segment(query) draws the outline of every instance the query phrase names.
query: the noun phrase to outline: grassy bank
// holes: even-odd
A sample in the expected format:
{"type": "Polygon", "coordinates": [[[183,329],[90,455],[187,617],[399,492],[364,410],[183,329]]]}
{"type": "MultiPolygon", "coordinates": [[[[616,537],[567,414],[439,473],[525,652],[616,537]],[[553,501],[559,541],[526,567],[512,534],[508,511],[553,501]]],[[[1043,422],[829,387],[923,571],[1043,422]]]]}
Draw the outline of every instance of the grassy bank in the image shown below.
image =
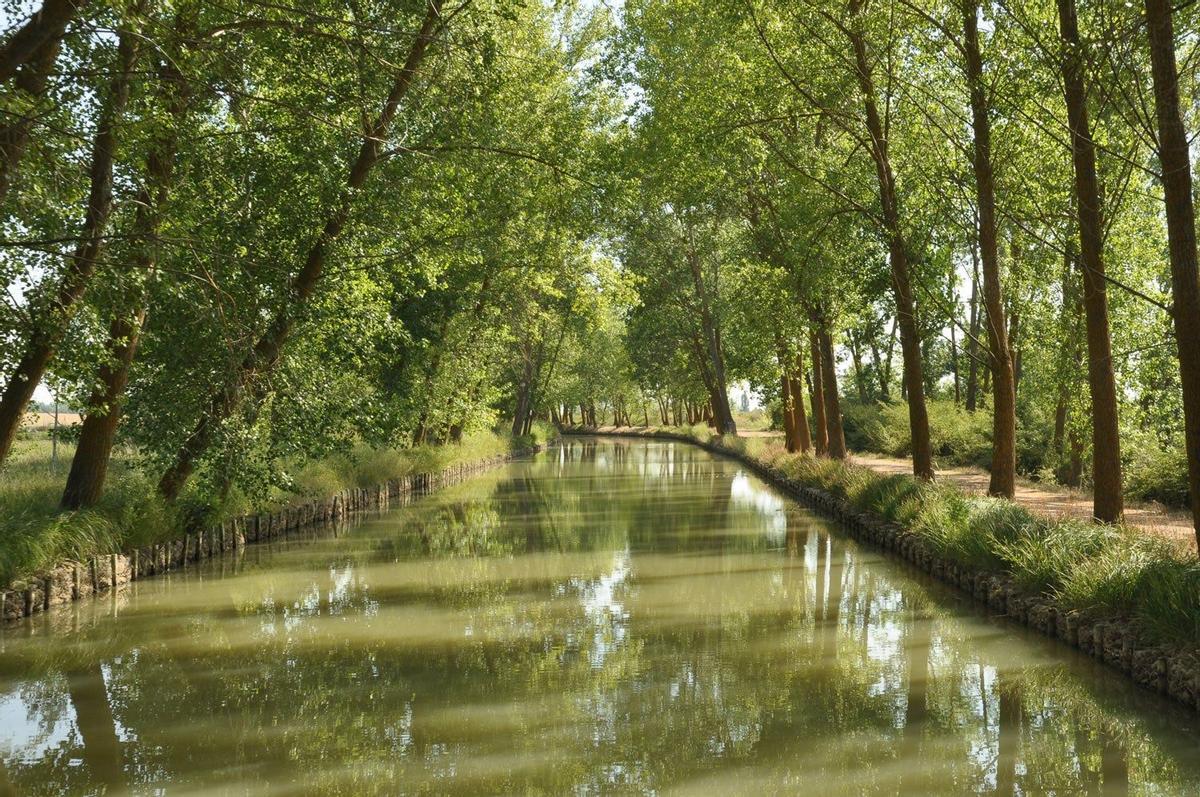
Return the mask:
{"type": "Polygon", "coordinates": [[[949,485],[921,483],[908,476],[886,476],[861,466],[787,453],[780,443],[769,439],[717,438],[706,426],[698,426],[666,430],[747,455],[804,484],[825,490],[863,510],[885,517],[919,535],[942,556],[964,565],[1009,575],[1027,591],[1049,595],[1062,607],[1093,613],[1136,618],[1150,639],[1200,645],[1200,560],[1167,540],[1124,527],[1038,517],[1011,501],[967,494],[949,485]]]}
{"type": "Polygon", "coordinates": [[[455,464],[482,460],[545,441],[552,433],[548,427],[538,427],[531,437],[517,439],[486,432],[466,437],[461,443],[400,449],[380,449],[363,446],[316,461],[282,463],[279,481],[254,501],[235,491],[220,500],[201,495],[191,495],[174,507],[160,499],[153,480],[134,466],[130,453],[115,457],[106,494],[96,507],[78,511],[62,511],[58,506],[73,452],[71,445],[59,444],[57,462],[52,462],[50,439],[36,434],[18,442],[11,459],[0,472],[0,585],[63,561],[84,561],[97,555],[115,553],[175,538],[190,524],[209,522],[236,515],[269,510],[328,496],[349,488],[370,487],[418,473],[434,472],[455,464]]]}

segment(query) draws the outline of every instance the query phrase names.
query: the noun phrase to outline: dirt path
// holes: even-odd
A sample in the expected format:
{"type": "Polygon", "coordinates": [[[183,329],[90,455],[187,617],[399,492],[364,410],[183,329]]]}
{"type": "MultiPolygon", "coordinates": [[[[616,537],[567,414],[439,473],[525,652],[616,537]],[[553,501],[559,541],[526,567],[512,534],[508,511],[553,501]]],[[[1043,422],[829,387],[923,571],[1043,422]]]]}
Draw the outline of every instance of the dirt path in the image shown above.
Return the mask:
{"type": "MultiPolygon", "coordinates": [[[[1035,513],[1052,518],[1073,517],[1090,520],[1092,514],[1092,497],[1090,492],[1017,479],[1015,500],[1035,513]]],[[[1192,550],[1196,551],[1196,542],[1190,514],[1155,504],[1128,503],[1125,512],[1126,524],[1174,540],[1192,550]]],[[[942,467],[937,470],[936,479],[952,483],[971,494],[986,494],[990,475],[982,469],[969,467],[942,467]]],[[[850,458],[852,462],[886,474],[911,474],[911,460],[873,454],[853,453],[850,458]]],[[[749,438],[772,438],[783,437],[781,432],[746,430],[738,435],[749,438]]]]}
{"type": "MultiPolygon", "coordinates": [[[[1071,517],[1087,519],[1092,518],[1092,497],[1090,491],[1076,490],[1017,479],[1015,500],[1035,513],[1052,518],[1071,517]]],[[[1195,540],[1190,514],[1153,504],[1127,503],[1124,516],[1128,525],[1175,540],[1195,551],[1195,540]]],[[[965,467],[945,467],[937,470],[936,479],[953,483],[968,493],[985,494],[989,483],[989,474],[982,469],[965,467]]],[[[910,474],[912,465],[909,460],[887,457],[871,454],[852,454],[851,461],[880,472],[910,474]]]]}

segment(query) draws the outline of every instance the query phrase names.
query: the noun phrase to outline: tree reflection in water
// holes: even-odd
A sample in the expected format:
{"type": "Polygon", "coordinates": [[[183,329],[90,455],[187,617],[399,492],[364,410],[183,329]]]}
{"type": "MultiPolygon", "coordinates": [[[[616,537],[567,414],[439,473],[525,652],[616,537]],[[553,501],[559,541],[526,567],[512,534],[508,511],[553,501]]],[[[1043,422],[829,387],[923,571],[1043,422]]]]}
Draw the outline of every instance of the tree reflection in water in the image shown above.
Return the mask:
{"type": "Polygon", "coordinates": [[[851,541],[728,462],[686,445],[575,439],[529,463],[518,463],[418,501],[335,537],[253,548],[240,559],[137,585],[118,602],[96,601],[49,614],[0,638],[0,794],[204,788],[314,793],[647,791],[881,793],[1184,792],[1200,790],[1197,732],[1191,719],[1055,644],[990,620],[954,595],[851,541]]]}

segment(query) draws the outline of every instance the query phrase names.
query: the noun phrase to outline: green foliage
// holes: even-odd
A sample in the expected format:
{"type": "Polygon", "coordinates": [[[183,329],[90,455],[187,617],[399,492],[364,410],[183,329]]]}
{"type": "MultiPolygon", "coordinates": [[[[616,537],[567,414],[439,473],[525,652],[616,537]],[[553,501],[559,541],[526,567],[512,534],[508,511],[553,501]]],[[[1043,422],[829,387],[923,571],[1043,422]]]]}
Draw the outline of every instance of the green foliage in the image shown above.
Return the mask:
{"type": "MultiPolygon", "coordinates": [[[[940,463],[951,465],[968,465],[986,467],[991,461],[991,415],[986,412],[969,412],[951,400],[932,399],[927,402],[933,451],[940,463]]],[[[907,405],[897,402],[862,404],[848,401],[843,407],[844,426],[848,445],[853,451],[874,452],[897,457],[911,457],[911,438],[907,405]]]]}
{"type": "Polygon", "coordinates": [[[489,432],[474,433],[459,443],[403,449],[378,449],[360,444],[348,452],[298,463],[280,479],[288,488],[276,487],[257,502],[231,498],[218,505],[193,502],[170,506],[157,493],[154,483],[124,460],[114,464],[118,471],[100,505],[79,511],[62,511],[58,505],[71,449],[59,449],[63,459],[51,467],[48,439],[24,442],[15,460],[0,475],[0,583],[38,572],[64,561],[85,561],[97,555],[119,552],[177,537],[188,524],[206,522],[238,512],[255,512],[328,497],[345,489],[376,486],[391,480],[499,456],[552,440],[557,431],[541,422],[528,437],[513,439],[489,432]]]}
{"type": "Polygon", "coordinates": [[[1125,473],[1125,485],[1126,495],[1137,500],[1156,501],[1168,506],[1183,507],[1188,506],[1187,462],[1185,453],[1181,450],[1162,447],[1149,440],[1143,440],[1141,444],[1136,443],[1126,448],[1129,458],[1125,473]]]}

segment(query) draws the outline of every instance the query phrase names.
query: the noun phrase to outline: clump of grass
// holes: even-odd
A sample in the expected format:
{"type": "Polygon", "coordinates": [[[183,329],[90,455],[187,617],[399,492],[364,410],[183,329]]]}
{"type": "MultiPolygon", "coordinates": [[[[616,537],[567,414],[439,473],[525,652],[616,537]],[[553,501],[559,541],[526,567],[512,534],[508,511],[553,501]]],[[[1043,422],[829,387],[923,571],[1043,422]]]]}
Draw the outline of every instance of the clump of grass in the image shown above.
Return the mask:
{"type": "Polygon", "coordinates": [[[1005,564],[1005,568],[1019,585],[1032,591],[1053,593],[1062,582],[1063,574],[1082,558],[1093,555],[1099,550],[1100,536],[1092,533],[1091,525],[1075,521],[1066,521],[1061,523],[1043,522],[1034,524],[1023,533],[998,545],[998,554],[1005,564]]]}
{"type": "Polygon", "coordinates": [[[901,506],[912,499],[916,498],[920,488],[919,484],[911,477],[899,475],[890,475],[867,480],[853,498],[856,505],[865,510],[873,512],[894,521],[896,520],[901,506]]]}
{"type": "Polygon", "coordinates": [[[161,539],[178,527],[177,514],[159,498],[150,482],[121,463],[115,464],[107,493],[97,506],[81,511],[62,511],[59,502],[69,466],[71,451],[67,450],[57,464],[51,465],[47,447],[26,445],[0,475],[0,584],[65,561],[81,561],[161,539]]]}
{"type": "Polygon", "coordinates": [[[296,472],[291,481],[291,489],[298,498],[310,500],[332,495],[348,487],[351,480],[349,476],[353,473],[353,466],[340,458],[331,458],[306,464],[296,472]]]}
{"type": "Polygon", "coordinates": [[[927,485],[920,490],[921,505],[908,528],[923,537],[941,555],[962,563],[985,568],[995,568],[999,563],[993,540],[988,534],[973,523],[972,500],[959,491],[945,486],[927,485]]]}
{"type": "Polygon", "coordinates": [[[1169,639],[1200,640],[1200,561],[1176,554],[1172,557],[1153,560],[1142,570],[1137,615],[1149,631],[1157,637],[1169,639]]]}

